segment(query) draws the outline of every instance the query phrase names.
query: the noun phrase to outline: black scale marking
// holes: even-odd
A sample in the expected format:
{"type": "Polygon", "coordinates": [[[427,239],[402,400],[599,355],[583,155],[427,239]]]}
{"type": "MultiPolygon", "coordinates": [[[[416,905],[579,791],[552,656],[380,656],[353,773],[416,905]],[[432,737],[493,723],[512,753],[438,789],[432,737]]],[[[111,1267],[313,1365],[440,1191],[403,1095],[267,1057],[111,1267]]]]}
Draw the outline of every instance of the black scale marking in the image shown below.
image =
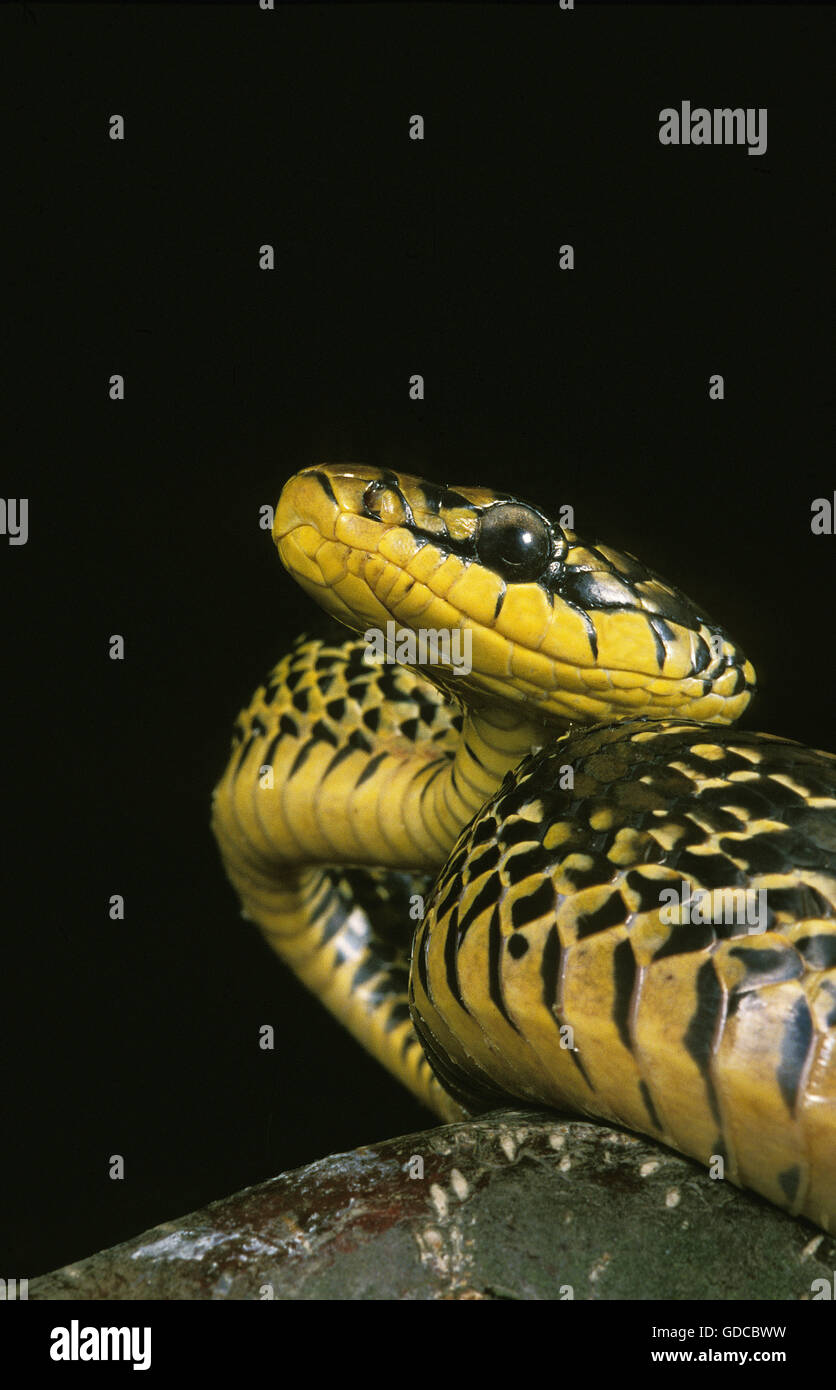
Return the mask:
{"type": "Polygon", "coordinates": [[[389,1033],[395,1031],[397,1027],[406,1022],[410,1021],[411,1016],[408,1004],[404,1001],[399,1001],[392,1008],[384,1024],[384,1033],[389,1033]]]}
{"type": "MultiPolygon", "coordinates": [[[[544,824],[525,820],[517,820],[504,825],[502,836],[503,845],[508,848],[524,842],[539,841],[544,833],[544,824]]],[[[565,847],[561,846],[561,853],[565,847]]]]}
{"type": "Polygon", "coordinates": [[[798,1089],[813,1037],[813,1024],[806,998],[801,996],[795,1003],[785,1024],[781,1050],[781,1058],[776,1077],[783,1098],[790,1114],[794,1114],[798,1098],[798,1089]]]}
{"type": "MultiPolygon", "coordinates": [[[[795,943],[796,949],[803,955],[807,965],[816,970],[827,970],[836,968],[836,935],[821,934],[799,938],[795,943]]],[[[817,913],[808,913],[812,916],[825,915],[817,913]]]]}
{"type": "Polygon", "coordinates": [[[446,881],[446,891],[443,896],[438,899],[436,906],[436,920],[443,921],[449,911],[457,912],[458,909],[459,887],[454,878],[446,881]]]}
{"type": "Polygon", "coordinates": [[[505,863],[504,870],[509,883],[515,885],[521,882],[528,877],[546,875],[554,858],[545,850],[541,844],[536,844],[530,848],[508,857],[505,863]]]}
{"type": "Polygon", "coordinates": [[[743,962],[746,973],[744,978],[729,991],[728,1016],[733,1018],[746,994],[767,985],[781,983],[800,978],[804,973],[804,966],[799,955],[795,950],[766,947],[745,949],[737,947],[730,949],[729,955],[743,962]]]}
{"type": "Polygon", "coordinates": [[[373,745],[364,733],[359,729],[355,729],[349,736],[347,742],[352,751],[359,751],[365,753],[371,753],[373,745]]]}
{"type": "Polygon", "coordinates": [[[633,1046],[629,1031],[629,1020],[630,1008],[638,971],[630,941],[626,938],[616,946],[613,952],[613,1004],[611,1016],[624,1046],[632,1052],[633,1046]]]}
{"type": "Polygon", "coordinates": [[[499,1011],[516,1033],[520,1031],[507,1009],[503,996],[501,975],[502,941],[501,923],[498,905],[495,905],[488,931],[488,971],[489,993],[491,999],[499,1011]]]}
{"type": "Polygon", "coordinates": [[[383,697],[394,702],[402,703],[411,702],[411,698],[400,686],[396,677],[391,673],[391,669],[385,666],[382,669],[383,673],[378,682],[378,689],[383,697]]]}
{"type": "Polygon", "coordinates": [[[308,475],[317,481],[328,499],[336,505],[338,505],[333,489],[327,474],[317,471],[312,470],[308,475]]]}
{"type": "Polygon", "coordinates": [[[237,762],[234,775],[237,776],[246,760],[255,738],[250,734],[243,745],[237,762]]]}
{"type": "MultiPolygon", "coordinates": [[[[638,898],[638,905],[634,910],[641,913],[654,911],[660,907],[660,896],[662,889],[671,886],[664,881],[647,877],[639,871],[634,869],[629,871],[625,878],[625,886],[638,898]]],[[[655,854],[649,856],[645,862],[653,862],[664,854],[661,846],[655,846],[659,851],[659,857],[655,854]]]]}
{"type": "Polygon", "coordinates": [[[697,1004],[691,1020],[683,1036],[683,1043],[702,1075],[713,1116],[717,1124],[721,1127],[721,1119],[718,1102],[709,1067],[717,1025],[723,1013],[724,993],[710,958],[699,969],[696,982],[697,1004]]]}
{"type": "Polygon", "coordinates": [[[511,924],[514,931],[525,926],[543,916],[555,911],[555,889],[551,879],[545,879],[533,893],[516,899],[511,906],[511,924]]]}
{"type": "Polygon", "coordinates": [[[457,885],[453,881],[460,875],[468,859],[468,847],[466,843],[458,848],[448,862],[445,877],[450,884],[451,889],[455,889],[457,885]]]}
{"type": "Polygon", "coordinates": [[[541,978],[543,982],[543,1003],[553,1017],[557,999],[562,950],[559,934],[556,926],[552,926],[548,932],[543,949],[541,961],[541,978]]]}
{"type": "MultiPolygon", "coordinates": [[[[718,834],[745,831],[747,827],[747,822],[728,808],[717,805],[705,805],[701,798],[699,804],[699,814],[702,821],[706,822],[710,830],[718,834]]],[[[688,823],[693,826],[693,821],[688,823]]]]}
{"type": "Polygon", "coordinates": [[[355,782],[355,789],[357,789],[372,777],[380,765],[385,761],[387,754],[384,751],[371,758],[355,782]]]}
{"type": "Polygon", "coordinates": [[[361,984],[369,984],[369,980],[374,980],[379,974],[383,973],[383,967],[377,957],[372,955],[365,960],[361,960],[352,976],[351,991],[359,990],[361,984]]]}
{"type": "Polygon", "coordinates": [[[654,962],[672,956],[703,951],[713,945],[717,938],[712,924],[686,923],[673,926],[669,940],[656,951],[653,957],[654,962]]]}
{"type": "Polygon", "coordinates": [[[346,745],[336,753],[327,766],[322,776],[322,782],[328,777],[345,761],[353,755],[355,749],[349,745],[346,745]]]}
{"type": "Polygon", "coordinates": [[[493,871],[476,895],[459,924],[459,942],[463,939],[469,928],[482,913],[497,903],[501,895],[501,883],[498,872],[493,871]]]}
{"type": "Polygon", "coordinates": [[[458,905],[454,905],[446,930],[444,945],[444,957],[447,986],[452,996],[460,1006],[469,1012],[462,996],[458,972],[458,951],[459,939],[458,916],[458,905]]]}
{"type": "Polygon", "coordinates": [[[729,949],[729,956],[742,961],[746,971],[746,979],[735,987],[736,991],[743,991],[770,983],[779,983],[799,978],[804,974],[804,968],[797,952],[793,949],[782,949],[777,947],[751,948],[733,947],[729,949]]]}
{"type": "MultiPolygon", "coordinates": [[[[745,813],[751,820],[769,818],[772,813],[772,807],[768,798],[754,788],[753,783],[739,782],[730,782],[723,786],[707,788],[696,791],[701,807],[703,802],[717,805],[723,808],[740,807],[745,813]]],[[[726,771],[724,767],[719,775],[725,775],[726,771]]]]}
{"type": "Polygon", "coordinates": [[[480,758],[469,744],[465,741],[464,747],[467,754],[480,769],[484,769],[484,764],[480,758]]]}
{"type": "Polygon", "coordinates": [[[628,915],[627,909],[620,892],[616,890],[602,906],[593,912],[578,915],[576,923],[576,933],[579,940],[623,923],[628,915]]]}
{"type": "Polygon", "coordinates": [[[471,857],[469,861],[471,872],[471,878],[487,873],[496,868],[501,858],[501,851],[499,845],[495,842],[482,849],[481,853],[477,850],[471,857]]]}
{"type": "Polygon", "coordinates": [[[799,1165],[794,1165],[778,1175],[778,1180],[788,1203],[792,1204],[796,1197],[798,1191],[801,1175],[801,1170],[799,1165]]]}
{"type": "Polygon", "coordinates": [[[472,846],[477,846],[495,838],[498,828],[496,820],[491,815],[480,819],[470,836],[470,842],[472,846]]]}
{"type": "Polygon", "coordinates": [[[322,926],[321,931],[321,944],[326,944],[334,938],[345,924],[348,915],[345,905],[338,899],[322,926]]]}
{"type": "Polygon", "coordinates": [[[587,855],[593,862],[587,867],[562,863],[562,871],[571,882],[575,891],[590,887],[602,885],[611,881],[616,873],[615,866],[602,855],[598,854],[587,855]]]}
{"type": "Polygon", "coordinates": [[[275,751],[283,736],[282,733],[277,733],[271,741],[265,753],[262,766],[272,766],[275,751]]]}
{"type": "Polygon", "coordinates": [[[747,882],[747,875],[725,856],[717,854],[698,855],[690,853],[688,849],[680,850],[677,846],[672,853],[669,865],[685,879],[693,883],[695,888],[710,889],[745,887],[747,882]]]}
{"type": "Polygon", "coordinates": [[[664,668],[666,657],[666,642],[673,642],[673,634],[668,624],[658,617],[649,616],[649,625],[653,633],[656,653],[657,664],[660,671],[664,668]]]}
{"type": "Polygon", "coordinates": [[[693,671],[695,675],[699,675],[711,664],[711,655],[709,647],[701,636],[697,636],[694,646],[695,652],[693,671]]]}
{"type": "Polygon", "coordinates": [[[662,1132],[663,1127],[654,1106],[650,1092],[645,1082],[643,1080],[639,1082],[639,1092],[651,1122],[657,1132],[662,1132]]]}
{"type": "MultiPolygon", "coordinates": [[[[558,988],[562,961],[563,950],[556,925],[552,926],[547,935],[541,958],[540,973],[543,984],[542,1001],[549,1015],[554,1019],[558,1032],[563,1025],[557,1011],[558,988]]],[[[581,1060],[578,1050],[568,1049],[568,1053],[587,1086],[592,1091],[596,1090],[581,1060]]]]}
{"type": "Polygon", "coordinates": [[[775,833],[771,834],[752,835],[744,841],[721,840],[720,847],[728,854],[743,860],[747,865],[750,874],[765,874],[782,872],[787,864],[790,836],[775,833]]]}
{"type": "Polygon", "coordinates": [[[420,950],[416,953],[417,965],[420,983],[426,997],[432,1002],[432,996],[429,989],[428,968],[429,933],[425,933],[420,950]]]}
{"type": "Polygon", "coordinates": [[[302,745],[290,769],[287,780],[291,780],[304,765],[316,745],[315,740],[309,740],[302,745]]]}

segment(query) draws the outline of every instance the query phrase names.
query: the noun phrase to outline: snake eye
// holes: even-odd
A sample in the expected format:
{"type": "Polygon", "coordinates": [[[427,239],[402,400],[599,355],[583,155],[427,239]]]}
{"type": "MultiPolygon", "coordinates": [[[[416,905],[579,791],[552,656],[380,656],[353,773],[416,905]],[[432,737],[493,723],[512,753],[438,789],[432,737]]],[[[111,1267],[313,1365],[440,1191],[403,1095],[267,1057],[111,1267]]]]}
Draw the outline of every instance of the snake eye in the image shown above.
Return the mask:
{"type": "Polygon", "coordinates": [[[477,545],[478,558],[509,581],[524,582],[540,575],[548,562],[551,552],[551,537],[545,521],[529,507],[516,503],[506,503],[489,507],[482,516],[477,545]]]}

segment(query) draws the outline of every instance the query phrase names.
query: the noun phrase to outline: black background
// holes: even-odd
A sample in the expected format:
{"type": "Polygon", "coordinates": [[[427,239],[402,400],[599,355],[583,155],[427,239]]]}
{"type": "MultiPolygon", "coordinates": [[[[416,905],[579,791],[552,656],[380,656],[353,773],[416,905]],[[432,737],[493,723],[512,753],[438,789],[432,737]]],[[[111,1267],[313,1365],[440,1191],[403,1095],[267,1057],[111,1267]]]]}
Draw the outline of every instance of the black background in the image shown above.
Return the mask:
{"type": "Polygon", "coordinates": [[[0,1275],[33,1276],[292,1166],[432,1122],[287,974],[239,914],[208,830],[210,792],[224,765],[233,717],[313,610],[282,569],[257,514],[295,470],[314,461],[365,460],[441,480],[510,489],[546,508],[571,502],[579,532],[633,551],[708,608],[744,646],[762,681],[748,725],[834,749],[833,641],[836,538],[810,534],[811,501],[836,489],[825,431],[831,154],[826,125],[830,13],[805,7],[584,6],[566,14],[553,6],[167,6],[5,6],[0,16],[7,291],[4,313],[3,495],[30,497],[29,544],[0,547],[5,665],[2,1218],[0,1275]],[[768,150],[661,147],[657,113],[686,99],[695,105],[768,107],[768,150]],[[109,634],[125,635],[126,661],[108,660],[109,634]],[[108,377],[126,375],[126,401],[108,400],[108,377]],[[258,270],[258,247],[275,244],[276,271],[258,270]],[[558,270],[558,246],[575,245],[576,270],[558,270]],[[425,375],[426,401],[408,400],[411,373],[425,375]],[[125,922],[109,921],[110,894],[126,896],[125,922]],[[708,377],[725,375],[726,400],[708,400],[708,377]],[[261,1024],[276,1026],[275,1052],[257,1048],[261,1024]],[[125,142],[107,138],[112,113],[126,117],[125,142]],[[125,1155],[126,1181],[108,1179],[112,1153],[125,1155]],[[407,138],[412,113],[425,117],[424,142],[407,138]]]}

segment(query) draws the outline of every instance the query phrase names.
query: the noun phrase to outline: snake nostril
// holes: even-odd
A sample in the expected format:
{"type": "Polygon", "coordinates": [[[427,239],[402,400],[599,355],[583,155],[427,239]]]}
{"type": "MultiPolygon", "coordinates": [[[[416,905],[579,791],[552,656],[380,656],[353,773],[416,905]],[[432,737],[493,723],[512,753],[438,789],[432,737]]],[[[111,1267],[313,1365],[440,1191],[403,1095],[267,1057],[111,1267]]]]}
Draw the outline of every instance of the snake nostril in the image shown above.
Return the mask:
{"type": "Polygon", "coordinates": [[[380,519],[380,505],[383,497],[387,491],[386,484],[378,478],[370,483],[363,494],[363,507],[367,514],[376,519],[380,519]]]}

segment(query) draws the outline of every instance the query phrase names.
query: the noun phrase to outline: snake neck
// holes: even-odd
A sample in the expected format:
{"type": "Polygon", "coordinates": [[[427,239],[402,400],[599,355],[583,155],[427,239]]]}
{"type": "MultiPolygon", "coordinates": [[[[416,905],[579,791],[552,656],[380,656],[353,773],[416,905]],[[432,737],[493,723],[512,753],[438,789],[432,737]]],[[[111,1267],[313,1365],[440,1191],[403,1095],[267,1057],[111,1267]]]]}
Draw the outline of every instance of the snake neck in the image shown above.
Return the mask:
{"type": "Polygon", "coordinates": [[[429,737],[410,742],[390,730],[386,738],[363,749],[356,746],[353,733],[337,748],[330,737],[310,736],[322,721],[309,719],[291,735],[277,739],[273,731],[287,716],[285,709],[269,726],[261,693],[244,721],[254,729],[233,756],[214,796],[213,827],[229,875],[249,915],[264,926],[268,918],[280,917],[289,936],[296,934],[296,909],[306,921],[308,895],[313,892],[323,866],[337,865],[435,874],[444,864],[459,835],[525,755],[554,738],[556,732],[499,707],[468,711],[456,736],[451,721],[440,744],[429,737]],[[297,906],[291,911],[287,894],[297,906]]]}
{"type": "Polygon", "coordinates": [[[460,833],[525,755],[555,738],[559,731],[495,704],[470,707],[462,713],[421,676],[404,668],[365,666],[357,642],[338,649],[317,641],[300,644],[277,668],[238,722],[233,755],[215,795],[213,824],[227,867],[249,910],[254,896],[270,895],[282,881],[292,881],[299,870],[313,866],[334,865],[436,873],[441,868],[460,833]]]}
{"type": "Polygon", "coordinates": [[[554,739],[558,731],[539,722],[521,719],[518,712],[500,707],[469,709],[465,715],[461,736],[452,761],[445,759],[414,780],[403,803],[404,824],[409,828],[411,841],[421,852],[420,866],[430,868],[443,864],[458,836],[498,788],[506,775],[529,753],[554,739]]]}

